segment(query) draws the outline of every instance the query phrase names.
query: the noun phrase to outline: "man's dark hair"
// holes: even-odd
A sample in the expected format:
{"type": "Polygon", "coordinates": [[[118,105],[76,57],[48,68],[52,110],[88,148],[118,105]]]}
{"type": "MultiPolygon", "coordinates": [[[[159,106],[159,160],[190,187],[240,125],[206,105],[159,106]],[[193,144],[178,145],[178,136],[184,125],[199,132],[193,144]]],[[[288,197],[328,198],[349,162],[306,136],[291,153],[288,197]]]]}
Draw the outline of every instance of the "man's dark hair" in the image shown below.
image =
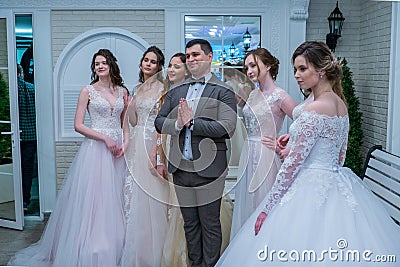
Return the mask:
{"type": "Polygon", "coordinates": [[[206,55],[211,52],[211,53],[213,52],[212,48],[210,44],[207,40],[203,39],[194,39],[190,41],[186,44],[186,49],[191,47],[197,44],[199,44],[201,48],[201,49],[206,55]]]}

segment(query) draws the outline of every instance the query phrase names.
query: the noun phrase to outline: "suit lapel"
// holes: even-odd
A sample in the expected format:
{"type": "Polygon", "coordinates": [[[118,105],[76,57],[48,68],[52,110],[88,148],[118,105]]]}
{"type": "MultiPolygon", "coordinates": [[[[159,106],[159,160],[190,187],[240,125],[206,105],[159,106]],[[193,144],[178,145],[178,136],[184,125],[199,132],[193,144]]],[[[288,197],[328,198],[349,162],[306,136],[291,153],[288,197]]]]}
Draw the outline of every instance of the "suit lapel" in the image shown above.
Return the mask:
{"type": "Polygon", "coordinates": [[[218,78],[213,74],[209,81],[207,83],[204,89],[198,104],[195,114],[197,115],[201,114],[204,108],[211,97],[216,88],[217,84],[218,78]]]}
{"type": "Polygon", "coordinates": [[[182,98],[186,98],[189,87],[189,85],[190,84],[186,83],[172,89],[173,90],[175,90],[174,94],[179,104],[179,100],[182,98]]]}

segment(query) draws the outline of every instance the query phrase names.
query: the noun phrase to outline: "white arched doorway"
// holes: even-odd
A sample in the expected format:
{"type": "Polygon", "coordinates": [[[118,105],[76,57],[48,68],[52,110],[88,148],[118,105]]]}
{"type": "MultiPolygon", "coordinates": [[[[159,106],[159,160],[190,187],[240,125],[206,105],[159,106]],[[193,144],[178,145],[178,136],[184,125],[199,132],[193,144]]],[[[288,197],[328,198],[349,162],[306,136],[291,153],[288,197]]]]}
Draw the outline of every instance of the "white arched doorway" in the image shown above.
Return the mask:
{"type": "Polygon", "coordinates": [[[117,28],[98,28],[84,33],[72,40],[64,49],[58,59],[54,70],[55,122],[55,137],[56,141],[76,141],[81,139],[81,136],[74,131],[73,123],[76,106],[79,93],[82,87],[89,84],[91,74],[90,65],[93,54],[102,48],[109,49],[116,57],[125,83],[130,91],[138,82],[139,62],[142,55],[149,45],[146,41],[131,32],[117,28]]]}

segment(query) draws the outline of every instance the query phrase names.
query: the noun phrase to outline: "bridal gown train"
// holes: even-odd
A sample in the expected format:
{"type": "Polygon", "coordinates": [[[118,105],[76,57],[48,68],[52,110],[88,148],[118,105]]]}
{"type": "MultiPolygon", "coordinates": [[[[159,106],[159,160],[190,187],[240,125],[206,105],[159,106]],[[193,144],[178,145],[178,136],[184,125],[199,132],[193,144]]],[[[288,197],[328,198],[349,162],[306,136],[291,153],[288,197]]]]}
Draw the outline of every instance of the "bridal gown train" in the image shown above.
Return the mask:
{"type": "Polygon", "coordinates": [[[289,145],[291,150],[278,173],[275,183],[270,192],[240,230],[218,262],[216,266],[279,266],[283,265],[308,266],[398,266],[398,263],[384,262],[374,262],[381,256],[388,258],[393,254],[398,261],[400,254],[400,228],[394,222],[378,199],[363,184],[360,178],[349,169],[343,166],[348,137],[349,123],[348,116],[341,117],[337,116],[331,117],[303,110],[290,127],[290,138],[289,145]],[[254,231],[254,226],[258,216],[263,209],[268,215],[256,237],[254,231]]]}
{"type": "MultiPolygon", "coordinates": [[[[44,267],[90,267],[119,266],[125,235],[125,221],[123,209],[123,186],[126,173],[126,167],[124,158],[114,158],[106,146],[104,142],[91,139],[85,137],[72,163],[62,189],[58,196],[56,204],[40,240],[36,243],[20,251],[10,260],[9,265],[44,267]]],[[[92,86],[88,86],[90,101],[88,106],[91,122],[91,128],[108,136],[122,144],[122,133],[120,116],[124,108],[123,95],[123,88],[119,87],[119,96],[113,108],[92,86]]]]}

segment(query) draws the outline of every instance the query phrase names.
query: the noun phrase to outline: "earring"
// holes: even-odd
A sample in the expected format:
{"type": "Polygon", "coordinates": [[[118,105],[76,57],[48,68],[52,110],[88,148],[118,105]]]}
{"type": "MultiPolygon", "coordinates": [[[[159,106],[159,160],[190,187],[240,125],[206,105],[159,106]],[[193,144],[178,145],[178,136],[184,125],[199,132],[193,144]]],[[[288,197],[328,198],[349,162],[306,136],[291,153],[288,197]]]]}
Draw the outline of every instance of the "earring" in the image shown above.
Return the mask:
{"type": "Polygon", "coordinates": [[[321,80],[323,76],[321,75],[319,77],[321,80]]]}

